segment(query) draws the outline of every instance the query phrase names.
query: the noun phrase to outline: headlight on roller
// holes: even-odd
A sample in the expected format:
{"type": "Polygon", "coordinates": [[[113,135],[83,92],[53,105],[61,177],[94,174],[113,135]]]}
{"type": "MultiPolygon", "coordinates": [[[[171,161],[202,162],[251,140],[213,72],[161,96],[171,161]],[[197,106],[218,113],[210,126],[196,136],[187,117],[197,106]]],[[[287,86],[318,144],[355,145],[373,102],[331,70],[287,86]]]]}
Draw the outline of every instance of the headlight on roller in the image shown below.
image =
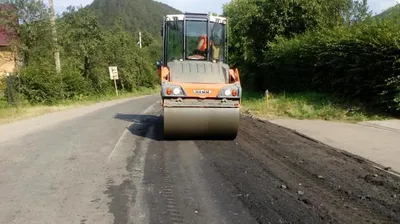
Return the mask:
{"type": "Polygon", "coordinates": [[[174,88],[173,90],[173,94],[176,95],[182,94],[181,93],[181,89],[179,88],[174,88]]]}
{"type": "Polygon", "coordinates": [[[228,86],[226,87],[221,89],[219,93],[218,97],[223,98],[236,98],[240,97],[240,92],[241,88],[236,86],[228,86]]]}
{"type": "Polygon", "coordinates": [[[224,92],[225,96],[231,96],[232,95],[232,91],[230,89],[226,89],[224,92]]]}
{"type": "Polygon", "coordinates": [[[162,93],[163,96],[174,97],[185,97],[186,95],[185,91],[184,90],[181,86],[175,85],[166,84],[161,88],[163,88],[162,93]]]}

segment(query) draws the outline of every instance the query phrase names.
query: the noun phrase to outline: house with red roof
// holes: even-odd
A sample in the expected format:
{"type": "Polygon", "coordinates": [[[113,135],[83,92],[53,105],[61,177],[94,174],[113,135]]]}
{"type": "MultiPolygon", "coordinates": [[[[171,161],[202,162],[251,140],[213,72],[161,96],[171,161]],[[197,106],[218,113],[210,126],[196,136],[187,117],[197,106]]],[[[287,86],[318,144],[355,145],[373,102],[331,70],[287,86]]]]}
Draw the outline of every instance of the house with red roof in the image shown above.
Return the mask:
{"type": "Polygon", "coordinates": [[[12,5],[8,4],[0,4],[0,77],[6,74],[6,73],[10,73],[14,72],[16,65],[16,53],[12,45],[13,41],[18,37],[16,30],[18,26],[18,19],[14,15],[16,14],[12,10],[16,9],[12,5]]]}

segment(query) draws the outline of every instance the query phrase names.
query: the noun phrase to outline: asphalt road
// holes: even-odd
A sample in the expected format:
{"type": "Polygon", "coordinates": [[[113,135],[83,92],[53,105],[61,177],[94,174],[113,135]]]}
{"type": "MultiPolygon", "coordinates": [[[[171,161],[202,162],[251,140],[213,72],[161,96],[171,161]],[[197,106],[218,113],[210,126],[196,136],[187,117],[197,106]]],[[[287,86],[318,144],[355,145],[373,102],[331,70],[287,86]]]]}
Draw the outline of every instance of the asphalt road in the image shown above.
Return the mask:
{"type": "MultiPolygon", "coordinates": [[[[92,223],[256,223],[400,223],[400,179],[374,168],[364,160],[305,138],[291,131],[273,124],[242,116],[238,138],[234,141],[163,141],[163,126],[159,96],[151,96],[114,104],[74,116],[36,130],[0,138],[0,223],[41,223],[75,223],[79,224],[92,223]]],[[[35,130],[27,125],[26,130],[35,130]]]]}

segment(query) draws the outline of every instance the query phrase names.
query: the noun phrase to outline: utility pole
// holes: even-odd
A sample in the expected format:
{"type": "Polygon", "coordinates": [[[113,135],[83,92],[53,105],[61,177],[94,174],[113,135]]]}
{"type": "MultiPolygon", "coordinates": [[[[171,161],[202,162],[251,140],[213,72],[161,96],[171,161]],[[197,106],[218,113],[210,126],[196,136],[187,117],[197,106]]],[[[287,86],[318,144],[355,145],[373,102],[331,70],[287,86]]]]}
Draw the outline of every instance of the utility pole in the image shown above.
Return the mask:
{"type": "Polygon", "coordinates": [[[139,43],[138,43],[140,47],[141,50],[142,47],[142,39],[141,32],[139,32],[139,43]]]}
{"type": "Polygon", "coordinates": [[[56,71],[59,75],[61,71],[60,55],[58,47],[57,39],[57,35],[55,21],[55,16],[53,0],[49,0],[50,14],[50,19],[52,32],[53,38],[54,54],[56,67],[56,71]]]}

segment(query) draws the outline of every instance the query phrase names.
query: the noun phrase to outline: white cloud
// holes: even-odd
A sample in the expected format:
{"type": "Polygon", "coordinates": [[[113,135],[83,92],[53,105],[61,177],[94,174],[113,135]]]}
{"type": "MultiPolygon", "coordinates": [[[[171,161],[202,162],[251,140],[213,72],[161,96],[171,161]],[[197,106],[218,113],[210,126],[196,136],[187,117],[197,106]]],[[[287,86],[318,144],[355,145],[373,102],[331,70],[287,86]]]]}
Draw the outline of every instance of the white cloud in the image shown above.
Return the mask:
{"type": "Polygon", "coordinates": [[[71,5],[77,6],[81,5],[84,6],[91,3],[93,1],[91,0],[67,0],[69,1],[63,0],[54,0],[54,4],[61,7],[65,7],[65,8],[71,5]]]}
{"type": "Polygon", "coordinates": [[[387,9],[397,4],[398,3],[400,3],[400,0],[368,0],[369,7],[373,12],[378,14],[387,9]]]}
{"type": "MultiPolygon", "coordinates": [[[[54,0],[54,6],[55,10],[57,13],[61,13],[61,12],[66,10],[67,7],[71,5],[74,6],[85,6],[94,1],[92,0],[54,0]]],[[[44,1],[48,6],[48,0],[44,0],[44,1]]]]}

